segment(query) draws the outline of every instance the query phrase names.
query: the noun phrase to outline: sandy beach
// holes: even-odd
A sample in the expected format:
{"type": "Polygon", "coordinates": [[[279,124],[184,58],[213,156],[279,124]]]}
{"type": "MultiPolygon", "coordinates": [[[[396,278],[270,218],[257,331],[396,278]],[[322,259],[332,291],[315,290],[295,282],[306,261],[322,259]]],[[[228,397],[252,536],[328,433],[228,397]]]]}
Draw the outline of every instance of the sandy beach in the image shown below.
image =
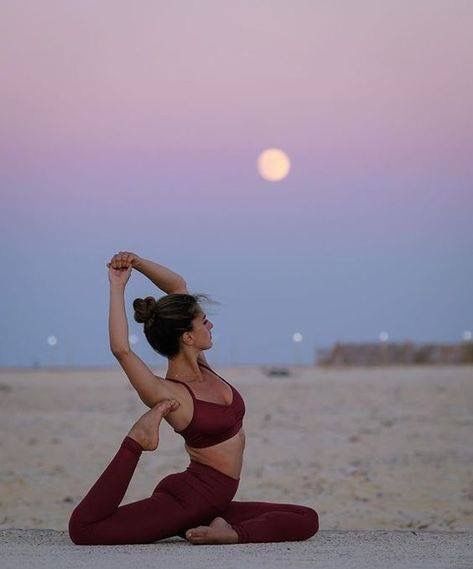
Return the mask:
{"type": "MultiPolygon", "coordinates": [[[[372,529],[465,531],[473,529],[473,450],[471,439],[473,420],[473,370],[472,366],[332,369],[294,368],[290,377],[268,377],[257,366],[213,368],[238,388],[246,402],[245,428],[247,439],[241,483],[235,499],[295,503],[313,507],[320,515],[320,530],[359,530],[372,529]]],[[[120,368],[113,370],[0,370],[0,426],[2,430],[0,474],[0,528],[49,529],[66,531],[69,515],[112,458],[132,424],[146,409],[120,368]]],[[[162,423],[159,451],[143,454],[123,504],[149,496],[158,480],[171,473],[184,470],[189,462],[182,440],[167,423],[162,423]]],[[[156,375],[165,375],[165,368],[155,368],[156,375]]]]}

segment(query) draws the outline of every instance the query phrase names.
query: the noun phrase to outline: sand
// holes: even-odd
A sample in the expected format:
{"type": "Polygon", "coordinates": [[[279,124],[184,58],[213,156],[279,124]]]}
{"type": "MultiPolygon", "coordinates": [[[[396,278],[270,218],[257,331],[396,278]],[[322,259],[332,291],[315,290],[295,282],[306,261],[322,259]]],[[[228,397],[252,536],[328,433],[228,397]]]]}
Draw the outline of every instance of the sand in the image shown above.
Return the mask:
{"type": "MultiPolygon", "coordinates": [[[[241,483],[235,499],[293,503],[314,507],[320,515],[320,530],[364,530],[371,529],[449,531],[473,530],[473,370],[472,366],[332,369],[297,368],[290,377],[267,377],[259,367],[214,368],[239,389],[246,402],[245,428],[247,439],[241,483]]],[[[3,436],[0,442],[0,528],[66,530],[70,513],[109,463],[132,424],[146,409],[120,368],[113,370],[0,370],[0,426],[3,436]]],[[[171,473],[184,470],[189,462],[181,438],[164,422],[158,452],[143,454],[123,504],[149,496],[158,480],[171,473]]],[[[155,368],[155,374],[165,375],[165,368],[155,368]]]]}
{"type": "Polygon", "coordinates": [[[168,569],[180,569],[187,567],[194,569],[268,569],[377,569],[471,569],[473,565],[473,541],[471,532],[392,531],[384,530],[335,531],[323,530],[310,539],[302,542],[293,542],[207,546],[196,546],[178,538],[171,538],[154,544],[106,546],[76,546],[70,541],[66,532],[38,530],[0,530],[0,550],[2,569],[44,569],[57,568],[136,569],[155,569],[161,567],[168,569]]]}

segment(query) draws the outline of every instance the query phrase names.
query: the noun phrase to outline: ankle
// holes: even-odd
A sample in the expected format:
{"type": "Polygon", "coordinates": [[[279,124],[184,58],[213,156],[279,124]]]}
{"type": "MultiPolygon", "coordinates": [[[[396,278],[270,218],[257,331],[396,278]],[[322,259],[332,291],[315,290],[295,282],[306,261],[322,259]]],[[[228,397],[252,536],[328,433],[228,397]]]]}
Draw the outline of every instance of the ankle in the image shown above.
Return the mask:
{"type": "Polygon", "coordinates": [[[139,453],[140,454],[143,452],[144,448],[140,440],[128,434],[124,439],[122,443],[122,447],[123,446],[135,453],[139,453]]]}

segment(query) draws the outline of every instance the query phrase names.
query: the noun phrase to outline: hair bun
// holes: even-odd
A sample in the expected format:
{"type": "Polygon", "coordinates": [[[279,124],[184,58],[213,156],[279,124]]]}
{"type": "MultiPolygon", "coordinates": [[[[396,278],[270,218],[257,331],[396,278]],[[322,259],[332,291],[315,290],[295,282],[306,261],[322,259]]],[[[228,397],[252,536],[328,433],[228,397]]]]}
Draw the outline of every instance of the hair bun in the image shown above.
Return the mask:
{"type": "Polygon", "coordinates": [[[139,323],[151,324],[156,314],[156,309],[157,303],[154,297],[149,296],[143,299],[141,298],[136,298],[133,302],[133,307],[135,311],[134,316],[134,320],[139,323]]]}

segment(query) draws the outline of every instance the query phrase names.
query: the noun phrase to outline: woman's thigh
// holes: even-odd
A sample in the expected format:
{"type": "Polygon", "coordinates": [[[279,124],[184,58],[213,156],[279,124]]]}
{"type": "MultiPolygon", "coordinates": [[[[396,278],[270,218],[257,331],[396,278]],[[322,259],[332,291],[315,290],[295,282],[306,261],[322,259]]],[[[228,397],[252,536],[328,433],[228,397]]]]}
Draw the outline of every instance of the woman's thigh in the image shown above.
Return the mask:
{"type": "Polygon", "coordinates": [[[187,472],[181,472],[168,475],[158,483],[153,492],[153,495],[160,492],[164,492],[171,495],[189,511],[193,511],[198,517],[211,520],[218,515],[220,510],[227,507],[231,500],[230,496],[235,495],[224,484],[223,486],[211,478],[207,479],[199,479],[187,472]]]}
{"type": "Polygon", "coordinates": [[[255,502],[232,501],[224,511],[218,515],[222,516],[229,524],[237,524],[271,512],[283,512],[305,516],[311,509],[305,506],[285,503],[255,502]]]}
{"type": "Polygon", "coordinates": [[[82,524],[78,521],[71,520],[69,532],[75,543],[91,545],[98,544],[118,544],[151,543],[159,540],[178,535],[185,538],[185,531],[193,526],[208,523],[216,514],[215,509],[187,483],[187,477],[173,474],[162,479],[149,498],[119,506],[113,514],[102,520],[89,524],[82,524]]]}

